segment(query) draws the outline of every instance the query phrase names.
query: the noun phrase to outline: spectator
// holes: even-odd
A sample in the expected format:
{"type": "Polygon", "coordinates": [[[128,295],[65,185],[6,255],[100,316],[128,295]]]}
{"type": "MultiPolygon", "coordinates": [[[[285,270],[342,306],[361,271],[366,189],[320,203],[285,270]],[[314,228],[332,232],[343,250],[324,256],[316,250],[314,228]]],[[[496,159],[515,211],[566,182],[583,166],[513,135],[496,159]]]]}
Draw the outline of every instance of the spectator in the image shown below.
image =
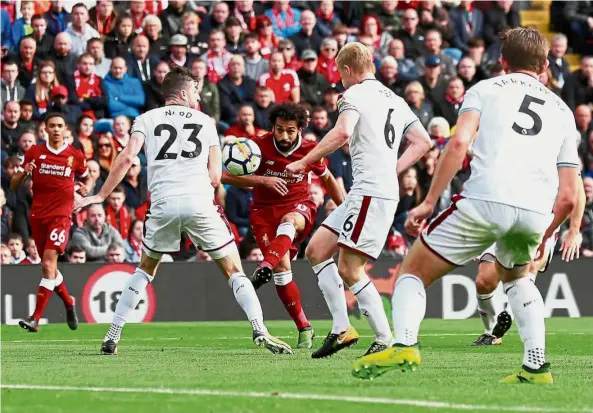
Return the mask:
{"type": "Polygon", "coordinates": [[[64,32],[71,21],[71,14],[64,10],[64,1],[52,1],[50,10],[45,13],[45,19],[47,22],[47,30],[50,35],[55,37],[59,33],[64,32]]]}
{"type": "Polygon", "coordinates": [[[397,63],[398,69],[398,76],[402,81],[407,82],[418,79],[418,74],[415,62],[405,56],[405,51],[403,42],[399,39],[393,39],[389,45],[388,51],[388,55],[394,57],[397,63]]]}
{"type": "Polygon", "coordinates": [[[36,50],[36,41],[30,37],[26,37],[21,40],[19,47],[19,53],[16,57],[16,61],[18,66],[18,80],[23,87],[26,88],[30,85],[36,74],[38,69],[39,61],[35,56],[36,50]]]}
{"type": "Polygon", "coordinates": [[[214,30],[210,33],[209,40],[209,50],[201,56],[201,59],[206,62],[208,70],[207,75],[211,83],[217,84],[221,79],[227,75],[228,66],[232,55],[225,49],[226,43],[225,37],[223,32],[219,30],[214,30]]]}
{"type": "Polygon", "coordinates": [[[56,65],[51,61],[45,61],[40,63],[36,76],[35,82],[29,86],[24,97],[33,102],[33,118],[40,121],[49,108],[50,104],[50,93],[53,88],[60,85],[56,75],[56,65]]]}
{"type": "Polygon", "coordinates": [[[421,56],[424,49],[424,37],[418,28],[419,19],[416,10],[412,9],[408,9],[404,11],[403,20],[403,27],[397,31],[394,37],[402,40],[407,58],[414,60],[421,56]]]}
{"type": "Polygon", "coordinates": [[[582,53],[586,55],[591,55],[593,51],[590,45],[592,37],[593,27],[593,5],[587,1],[580,2],[566,2],[564,9],[564,15],[565,19],[570,26],[571,37],[572,43],[577,53],[582,53]]]}
{"type": "Polygon", "coordinates": [[[375,45],[372,39],[372,37],[365,35],[361,35],[358,41],[365,46],[373,57],[373,62],[376,70],[378,70],[380,66],[380,61],[377,54],[375,49],[375,45]]]}
{"type": "Polygon", "coordinates": [[[251,202],[253,197],[251,188],[243,188],[231,186],[227,191],[226,198],[226,215],[229,221],[236,226],[239,233],[242,237],[245,237],[249,231],[250,227],[249,215],[251,202]]]}
{"type": "Polygon", "coordinates": [[[398,65],[396,60],[391,56],[385,56],[382,60],[379,72],[376,77],[382,84],[391,90],[396,94],[401,97],[403,96],[404,86],[405,88],[405,83],[398,78],[398,65]]]}
{"type": "Polygon", "coordinates": [[[444,97],[446,86],[446,81],[441,75],[442,67],[440,58],[437,56],[429,56],[425,58],[425,65],[424,74],[420,81],[421,84],[424,89],[425,94],[430,101],[434,103],[439,101],[444,97]]]}
{"type": "MultiPolygon", "coordinates": [[[[428,124],[427,129],[431,138],[433,141],[433,146],[438,148],[440,152],[442,151],[450,138],[451,134],[451,127],[445,118],[441,117],[433,117],[428,124]]],[[[427,191],[430,188],[426,188],[427,191]]]]}
{"type": "Polygon", "coordinates": [[[186,36],[188,43],[188,52],[194,56],[199,56],[207,50],[207,35],[199,32],[199,23],[200,19],[196,13],[192,11],[186,11],[181,18],[181,25],[182,23],[181,34],[186,36]]]}
{"type": "Polygon", "coordinates": [[[420,57],[416,60],[416,65],[419,75],[422,76],[424,72],[424,64],[427,57],[436,57],[440,60],[442,68],[441,73],[446,78],[453,77],[456,73],[455,65],[451,57],[443,52],[441,48],[442,44],[442,34],[437,30],[428,30],[425,36],[425,51],[424,56],[420,57]]]}
{"type": "Polygon", "coordinates": [[[27,255],[25,259],[20,264],[41,264],[41,258],[39,255],[38,250],[36,246],[35,240],[33,238],[29,238],[26,244],[25,250],[27,255]]]}
{"type": "Polygon", "coordinates": [[[163,37],[169,39],[175,34],[179,32],[181,28],[181,17],[183,13],[189,10],[186,0],[170,0],[168,3],[168,7],[160,13],[159,18],[162,23],[162,31],[163,37]]]}
{"type": "Polygon", "coordinates": [[[19,192],[14,209],[12,227],[12,231],[21,235],[26,242],[31,234],[31,227],[29,218],[32,204],[33,191],[32,190],[32,180],[27,180],[19,192]]]}
{"type": "Polygon", "coordinates": [[[467,56],[461,59],[457,67],[458,75],[460,79],[461,79],[466,90],[475,85],[478,81],[483,80],[477,76],[476,65],[474,61],[471,57],[467,56]]]}
{"type": "Polygon", "coordinates": [[[114,10],[113,0],[97,0],[96,6],[89,10],[90,20],[90,25],[99,32],[102,38],[104,38],[116,28],[115,24],[117,17],[117,15],[114,10]]]}
{"type": "Polygon", "coordinates": [[[238,123],[236,123],[226,130],[225,136],[246,137],[252,139],[256,138],[266,132],[265,130],[259,128],[254,125],[255,115],[252,105],[248,104],[244,104],[239,108],[238,115],[238,123]]]}
{"type": "Polygon", "coordinates": [[[589,134],[591,130],[592,113],[591,108],[587,105],[583,104],[578,106],[575,111],[575,121],[577,129],[581,136],[581,142],[584,143],[587,141],[589,134]]]}
{"type": "MultiPolygon", "coordinates": [[[[143,83],[146,99],[144,111],[147,111],[164,106],[165,102],[165,99],[161,89],[164,78],[170,70],[170,65],[166,62],[159,62],[154,70],[153,76],[148,80],[143,83]]],[[[135,40],[141,39],[143,36],[139,36],[135,40]]]]}
{"type": "Polygon", "coordinates": [[[437,112],[441,114],[447,121],[451,127],[455,126],[457,122],[458,113],[464,98],[465,91],[462,80],[457,77],[448,80],[446,93],[443,99],[439,100],[436,104],[438,108],[437,112]]]}
{"type": "Polygon", "coordinates": [[[123,241],[119,233],[105,221],[105,212],[100,204],[96,204],[89,207],[87,217],[83,227],[77,228],[74,231],[70,242],[70,246],[80,246],[85,250],[88,261],[98,261],[102,259],[106,256],[109,247],[113,242],[123,246],[123,241]]]}
{"type": "Polygon", "coordinates": [[[494,75],[492,74],[493,66],[496,62],[489,59],[485,52],[485,44],[482,38],[471,38],[468,44],[468,57],[472,58],[476,66],[477,76],[481,79],[485,79],[494,75]]]}
{"type": "Polygon", "coordinates": [[[8,234],[12,225],[13,215],[11,210],[7,203],[5,195],[4,189],[0,188],[0,216],[1,228],[0,233],[2,245],[8,241],[8,234]]]}
{"type": "Polygon", "coordinates": [[[317,72],[318,57],[314,50],[308,49],[302,53],[301,58],[303,63],[301,68],[297,73],[300,82],[301,94],[302,99],[314,106],[317,106],[323,104],[323,92],[329,88],[329,84],[326,78],[321,73],[317,72]]]}
{"type": "Polygon", "coordinates": [[[583,222],[582,232],[583,240],[581,254],[582,252],[583,257],[593,258],[593,178],[589,177],[584,177],[583,181],[586,201],[583,222]]]}
{"type": "Polygon", "coordinates": [[[317,65],[317,71],[323,75],[330,84],[341,82],[341,75],[337,68],[336,57],[338,51],[337,42],[334,38],[327,38],[323,40],[321,48],[321,54],[319,57],[317,65]]]}
{"type": "MultiPolygon", "coordinates": [[[[318,17],[316,26],[319,33],[322,37],[330,37],[332,33],[332,28],[337,24],[342,24],[340,19],[334,12],[334,0],[320,0],[317,11],[317,17],[318,17]]],[[[301,16],[301,27],[302,25],[302,14],[301,16]]],[[[314,50],[319,50],[318,48],[314,50]]]]}
{"type": "MultiPolygon", "coordinates": [[[[332,35],[331,37],[337,42],[338,46],[338,50],[339,50],[349,41],[351,36],[349,34],[348,27],[347,27],[343,24],[336,24],[332,30],[332,35]]],[[[357,27],[356,30],[358,30],[357,27]]]]}
{"type": "Polygon", "coordinates": [[[125,59],[129,56],[133,39],[136,37],[133,27],[133,20],[131,16],[126,14],[117,17],[114,30],[111,31],[107,37],[104,47],[106,56],[112,59],[119,56],[125,59]]]}
{"type": "Polygon", "coordinates": [[[168,46],[169,42],[169,38],[163,37],[162,32],[162,25],[161,21],[158,17],[153,15],[149,15],[144,19],[143,24],[143,30],[142,34],[148,38],[150,46],[150,54],[155,57],[159,57],[163,53],[165,52],[168,46]]]}
{"type": "Polygon", "coordinates": [[[262,252],[260,248],[255,245],[253,245],[249,250],[245,258],[243,258],[247,261],[256,262],[260,262],[262,261],[264,257],[262,252]]]}
{"type": "Polygon", "coordinates": [[[148,194],[147,186],[145,176],[141,174],[141,166],[139,157],[135,157],[131,166],[121,184],[125,192],[125,200],[126,206],[132,210],[136,219],[143,219],[146,212],[145,210],[147,206],[148,194]]]}
{"type": "Polygon", "coordinates": [[[198,78],[202,83],[202,90],[200,94],[201,101],[200,102],[201,111],[212,117],[217,124],[220,120],[221,114],[220,97],[217,85],[211,83],[206,75],[207,73],[207,67],[205,62],[200,59],[196,59],[192,65],[192,74],[198,78]]]}
{"type": "Polygon", "coordinates": [[[142,33],[142,26],[144,18],[150,14],[147,8],[147,2],[143,0],[131,0],[130,3],[129,13],[133,20],[135,33],[138,34],[142,33]]]}
{"type": "Polygon", "coordinates": [[[100,134],[97,139],[97,148],[95,152],[96,161],[99,163],[101,170],[101,180],[105,181],[107,177],[115,159],[117,152],[114,147],[111,136],[111,133],[107,133],[103,134],[100,134]]]}
{"type": "Polygon", "coordinates": [[[93,140],[92,138],[94,127],[93,118],[87,115],[83,115],[77,120],[76,132],[77,140],[82,147],[86,159],[89,160],[93,158],[94,154],[93,140]]]}
{"type": "Polygon", "coordinates": [[[387,55],[389,45],[393,38],[389,32],[382,30],[379,19],[375,16],[371,15],[367,15],[362,19],[361,30],[361,36],[368,36],[372,39],[377,58],[381,58],[387,55]]]}
{"type": "Polygon", "coordinates": [[[218,87],[220,96],[221,112],[221,120],[226,123],[230,124],[236,122],[239,108],[244,102],[252,102],[251,97],[255,95],[256,82],[245,75],[244,59],[239,55],[235,55],[230,58],[228,66],[229,73],[219,82],[218,87]]]}
{"type": "Polygon", "coordinates": [[[298,103],[300,100],[300,83],[297,74],[292,70],[288,69],[284,69],[284,56],[279,52],[274,52],[270,58],[270,71],[262,75],[258,82],[260,86],[265,86],[272,90],[274,94],[274,102],[278,104],[282,103],[288,100],[298,103]]]}
{"type": "Polygon", "coordinates": [[[73,245],[73,246],[69,248],[67,253],[68,255],[68,262],[71,263],[86,263],[86,254],[85,250],[81,247],[76,245],[73,245]]]}
{"type": "Polygon", "coordinates": [[[142,255],[142,239],[144,227],[144,222],[136,219],[132,222],[129,233],[124,245],[126,256],[125,261],[132,263],[139,263],[142,255]]]}
{"type": "Polygon", "coordinates": [[[18,149],[16,154],[22,164],[23,163],[25,154],[29,149],[37,144],[35,135],[34,131],[30,130],[25,130],[20,136],[18,140],[18,149]]]}
{"type": "MultiPolygon", "coordinates": [[[[424,2],[420,2],[420,5],[417,9],[420,19],[419,25],[424,34],[430,30],[436,30],[440,32],[443,40],[443,44],[447,47],[451,46],[453,28],[450,23],[449,16],[447,9],[437,6],[436,1],[428,1],[424,2]]],[[[461,56],[460,51],[452,49],[452,53],[459,56],[454,58],[455,62],[457,62],[461,56]]]]}
{"type": "Polygon", "coordinates": [[[235,54],[239,54],[244,52],[244,40],[240,21],[234,17],[230,17],[225,24],[224,29],[226,36],[226,48],[230,53],[235,54]]]}
{"type": "Polygon", "coordinates": [[[43,60],[47,58],[52,50],[53,49],[54,37],[47,32],[47,23],[44,17],[40,14],[35,14],[32,19],[32,24],[33,32],[29,36],[36,41],[36,57],[43,60]]]}
{"type": "MultiPolygon", "coordinates": [[[[349,144],[347,143],[328,156],[329,168],[338,183],[342,189],[343,193],[348,193],[353,185],[352,160],[351,160],[349,144]]],[[[326,215],[328,211],[328,206],[326,203],[326,215]]]]}
{"type": "Polygon", "coordinates": [[[107,199],[107,206],[105,211],[107,223],[117,230],[123,239],[128,239],[132,219],[129,210],[124,206],[125,198],[125,192],[122,186],[117,186],[107,199]]]}
{"type": "Polygon", "coordinates": [[[200,26],[200,31],[208,36],[213,30],[223,30],[225,23],[229,17],[230,13],[229,7],[227,3],[223,2],[219,2],[212,5],[212,10],[211,14],[207,15],[202,22],[200,26]]]}
{"type": "Polygon", "coordinates": [[[540,73],[538,76],[538,80],[545,86],[554,93],[559,96],[560,96],[561,92],[561,88],[558,85],[558,84],[557,80],[553,78],[552,74],[550,69],[549,68],[544,72],[540,73]]]}
{"type": "Polygon", "coordinates": [[[582,58],[580,69],[571,73],[567,79],[562,90],[561,96],[570,109],[574,111],[578,105],[585,104],[593,104],[593,56],[586,56],[582,58]]]}
{"type": "Polygon", "coordinates": [[[77,64],[77,58],[71,53],[71,43],[70,36],[66,33],[59,33],[55,38],[53,51],[50,55],[50,59],[55,63],[56,69],[56,74],[61,84],[64,84],[66,79],[70,79],[73,75],[77,64]]]}
{"type": "Polygon", "coordinates": [[[338,112],[338,108],[337,104],[339,96],[339,90],[335,84],[324,90],[323,99],[324,100],[323,105],[328,112],[328,116],[331,122],[334,126],[336,124],[339,113],[338,112]]]}
{"type": "Polygon", "coordinates": [[[19,103],[21,111],[21,115],[19,121],[19,122],[23,130],[30,130],[35,131],[37,124],[33,119],[33,102],[27,99],[20,99],[19,103]]]}
{"type": "Polygon", "coordinates": [[[271,125],[269,119],[269,111],[272,105],[273,100],[272,93],[271,89],[267,87],[258,87],[255,94],[254,103],[253,108],[254,106],[255,120],[254,125],[259,128],[267,130],[271,130],[271,125]]]}
{"type": "Polygon", "coordinates": [[[423,198],[423,193],[418,181],[418,172],[415,167],[411,167],[400,174],[400,198],[394,218],[394,228],[401,233],[405,233],[404,224],[409,211],[421,203],[423,198]]]}
{"type": "Polygon", "coordinates": [[[491,57],[496,59],[500,54],[500,48],[501,42],[498,34],[502,32],[506,29],[519,27],[521,23],[520,15],[517,7],[513,7],[513,0],[498,0],[488,11],[485,15],[484,28],[484,38],[491,57]]]}
{"type": "Polygon", "coordinates": [[[0,125],[0,132],[2,144],[2,150],[11,153],[15,149],[14,147],[22,131],[22,128],[19,123],[20,115],[20,106],[18,102],[14,101],[10,101],[4,105],[2,121],[0,125]]]}
{"type": "Polygon", "coordinates": [[[118,243],[111,243],[108,248],[105,259],[108,264],[120,264],[125,262],[126,253],[123,246],[118,243]]]}
{"type": "Polygon", "coordinates": [[[563,34],[556,34],[552,40],[551,48],[548,56],[549,66],[552,76],[559,88],[562,88],[570,73],[570,68],[568,63],[565,58],[566,53],[568,46],[568,38],[563,34]]]}
{"type": "Polygon", "coordinates": [[[286,39],[282,39],[279,44],[278,51],[283,54],[285,65],[285,69],[289,69],[291,70],[298,71],[302,67],[302,63],[295,54],[295,49],[294,45],[291,41],[286,39]]]}
{"type": "Polygon", "coordinates": [[[317,141],[321,141],[321,140],[331,129],[333,125],[330,123],[327,110],[324,107],[318,106],[313,111],[311,115],[311,121],[307,128],[307,130],[315,134],[317,141]]]}
{"type": "Polygon", "coordinates": [[[21,39],[26,36],[30,35],[33,31],[32,26],[32,18],[34,14],[34,5],[32,1],[22,0],[20,6],[21,17],[15,20],[12,26],[12,42],[15,44],[19,44],[21,39]]]}
{"type": "Polygon", "coordinates": [[[301,26],[299,22],[301,17],[301,10],[290,7],[290,2],[287,0],[277,0],[273,2],[273,7],[265,12],[265,15],[271,20],[273,29],[275,35],[282,38],[288,38],[297,33],[301,30],[301,26]]]}
{"type": "Polygon", "coordinates": [[[112,62],[110,74],[105,77],[104,83],[108,98],[109,111],[112,117],[123,115],[133,118],[140,115],[140,110],[145,104],[145,95],[140,80],[132,77],[127,74],[127,67],[124,59],[120,57],[115,57],[112,62]]]}
{"type": "Polygon", "coordinates": [[[413,112],[419,119],[423,126],[426,128],[429,122],[434,116],[434,108],[432,102],[425,100],[425,92],[421,83],[417,81],[413,81],[406,86],[404,93],[404,98],[413,112]]]}
{"type": "Polygon", "coordinates": [[[260,43],[257,34],[253,33],[250,33],[245,36],[245,75],[256,82],[262,74],[269,70],[268,61],[264,59],[260,53],[260,43]]]}
{"type": "Polygon", "coordinates": [[[0,84],[1,92],[1,102],[3,107],[6,102],[11,101],[20,101],[25,95],[25,90],[18,80],[18,65],[13,61],[4,61],[2,65],[2,79],[0,84]]]}
{"type": "MultiPolygon", "coordinates": [[[[4,265],[12,264],[12,257],[11,252],[7,245],[6,246],[3,242],[0,246],[0,256],[1,264],[4,265]]],[[[4,9],[1,10],[4,12],[4,9]]]]}
{"type": "Polygon", "coordinates": [[[101,177],[101,171],[99,163],[95,159],[87,160],[87,166],[89,173],[90,178],[88,187],[89,195],[98,193],[101,188],[103,184],[101,177]]]}
{"type": "Polygon", "coordinates": [[[301,30],[289,38],[296,47],[296,53],[300,55],[307,49],[311,49],[315,51],[319,51],[324,37],[331,35],[331,32],[324,35],[321,33],[320,28],[317,24],[317,20],[314,13],[309,10],[303,10],[300,21],[301,25],[301,30]]]}
{"type": "Polygon", "coordinates": [[[82,3],[77,3],[72,8],[71,16],[73,22],[69,24],[65,32],[69,35],[72,43],[71,51],[72,55],[77,58],[85,52],[87,47],[87,42],[91,39],[100,37],[99,33],[88,24],[89,18],[88,8],[82,3]]]}
{"type": "Polygon", "coordinates": [[[129,118],[123,115],[119,115],[114,119],[113,126],[113,143],[117,153],[119,154],[128,144],[130,137],[131,122],[129,118]]]}
{"type": "Polygon", "coordinates": [[[271,19],[267,16],[258,16],[256,20],[256,28],[260,44],[260,51],[262,55],[265,59],[269,59],[273,51],[277,49],[280,39],[274,33],[271,19]]]}
{"type": "Polygon", "coordinates": [[[191,67],[194,59],[193,55],[188,55],[188,43],[187,39],[184,35],[180,34],[175,34],[171,39],[169,46],[169,52],[166,57],[166,60],[169,64],[172,70],[175,67],[191,67]]]}
{"type": "Polygon", "coordinates": [[[76,101],[79,105],[84,114],[90,117],[94,120],[105,118],[107,114],[108,104],[107,93],[105,89],[103,80],[95,74],[95,65],[93,57],[89,54],[85,53],[78,58],[78,65],[73,77],[66,82],[72,95],[72,100],[76,101]]]}
{"type": "Polygon", "coordinates": [[[380,22],[381,27],[386,31],[392,33],[398,31],[401,27],[402,22],[402,18],[401,14],[399,10],[397,10],[398,2],[395,0],[383,0],[376,3],[374,13],[376,15],[380,22]]]}
{"type": "Polygon", "coordinates": [[[238,19],[244,32],[252,32],[256,30],[256,14],[254,8],[254,0],[240,0],[234,2],[235,6],[233,12],[234,17],[238,19]]]}
{"type": "Polygon", "coordinates": [[[46,142],[48,139],[48,134],[46,128],[45,122],[41,122],[37,124],[36,133],[36,134],[38,141],[42,142],[46,142]]]}
{"type": "Polygon", "coordinates": [[[11,254],[12,264],[18,264],[22,262],[26,258],[26,254],[23,248],[24,248],[23,237],[18,234],[13,233],[8,235],[8,247],[11,254]]]}
{"type": "Polygon", "coordinates": [[[1,43],[1,57],[4,58],[9,50],[13,48],[14,44],[12,41],[12,24],[10,14],[3,8],[0,9],[1,15],[0,29],[1,31],[0,37],[1,43]]]}
{"type": "Polygon", "coordinates": [[[95,63],[94,67],[96,75],[103,79],[109,73],[111,66],[112,60],[105,57],[104,54],[104,47],[102,41],[99,39],[90,39],[87,44],[87,51],[93,58],[95,63]]]}
{"type": "Polygon", "coordinates": [[[66,122],[68,125],[75,126],[78,120],[82,115],[82,111],[78,105],[68,103],[69,97],[68,89],[63,84],[52,88],[50,92],[50,103],[48,107],[48,112],[62,112],[65,116],[66,122]]]}
{"type": "Polygon", "coordinates": [[[473,7],[473,1],[461,1],[459,5],[451,10],[449,14],[453,29],[452,43],[452,47],[456,48],[467,54],[469,48],[469,42],[471,38],[480,37],[483,35],[484,23],[484,16],[481,10],[473,7]]]}

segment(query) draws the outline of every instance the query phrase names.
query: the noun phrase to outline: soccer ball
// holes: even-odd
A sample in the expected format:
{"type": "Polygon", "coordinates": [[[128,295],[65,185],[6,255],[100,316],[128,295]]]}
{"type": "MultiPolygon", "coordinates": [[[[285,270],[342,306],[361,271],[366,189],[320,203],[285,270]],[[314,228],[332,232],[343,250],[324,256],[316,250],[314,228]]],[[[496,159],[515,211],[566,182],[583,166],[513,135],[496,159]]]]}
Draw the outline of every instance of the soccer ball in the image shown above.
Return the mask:
{"type": "Polygon", "coordinates": [[[247,138],[238,138],[225,145],[222,151],[222,158],[223,164],[229,173],[236,176],[248,175],[254,173],[259,167],[261,160],[261,151],[259,147],[254,141],[247,138]]]}

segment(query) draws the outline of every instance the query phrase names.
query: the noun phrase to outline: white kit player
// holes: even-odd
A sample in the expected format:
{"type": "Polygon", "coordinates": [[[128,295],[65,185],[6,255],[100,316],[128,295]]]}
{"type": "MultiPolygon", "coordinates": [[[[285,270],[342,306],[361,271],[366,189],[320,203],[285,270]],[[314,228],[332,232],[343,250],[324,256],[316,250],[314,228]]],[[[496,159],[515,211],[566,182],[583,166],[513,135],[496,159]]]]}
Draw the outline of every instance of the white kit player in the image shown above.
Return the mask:
{"type": "Polygon", "coordinates": [[[343,281],[357,299],[361,313],[366,316],[375,334],[375,340],[367,352],[369,354],[386,349],[392,343],[392,334],[379,293],[365,272],[365,265],[368,259],[375,260],[383,249],[399,201],[398,174],[413,165],[432,147],[430,137],[404,100],[399,97],[375,79],[373,59],[367,48],[360,43],[350,43],[342,48],[337,57],[337,63],[346,91],[339,101],[339,116],[335,126],[311,152],[302,159],[287,166],[288,172],[299,173],[308,165],[331,153],[348,142],[352,159],[354,184],[344,202],[327,218],[308,244],[306,255],[318,277],[319,285],[332,315],[333,325],[321,348],[313,353],[313,358],[327,357],[357,341],[359,336],[349,323],[343,285],[343,281]],[[401,158],[397,159],[402,135],[407,135],[410,145],[401,158]],[[338,266],[334,263],[333,256],[339,248],[338,266]]]}
{"type": "Polygon", "coordinates": [[[508,74],[479,82],[467,92],[459,116],[455,134],[448,143],[436,169],[429,192],[423,203],[409,213],[405,229],[411,233],[418,233],[432,213],[438,199],[459,169],[472,139],[479,132],[473,146],[475,157],[471,163],[472,172],[461,195],[454,195],[452,205],[431,222],[413,246],[403,262],[396,282],[392,302],[393,323],[396,334],[393,348],[358,359],[353,366],[353,375],[366,379],[376,377],[392,369],[415,369],[421,362],[418,344],[418,332],[426,310],[425,288],[457,267],[466,264],[496,242],[496,265],[518,327],[524,347],[522,368],[516,373],[502,379],[502,383],[552,383],[553,379],[545,358],[545,331],[543,298],[535,285],[527,276],[532,259],[542,256],[547,241],[576,205],[577,181],[579,164],[575,139],[576,127],[572,112],[557,96],[538,81],[538,75],[547,69],[548,41],[538,30],[530,28],[515,28],[502,35],[502,62],[508,74]]]}
{"type": "Polygon", "coordinates": [[[222,169],[219,139],[212,120],[205,114],[197,110],[201,85],[186,68],[174,68],[164,79],[162,89],[165,94],[165,106],[148,111],[135,119],[128,144],[117,157],[108,177],[98,195],[85,198],[76,205],[77,209],[104,201],[123,178],[140,150],[145,147],[148,166],[148,188],[151,193],[151,206],[146,218],[141,262],[126,284],[117,305],[112,323],[101,347],[101,354],[112,355],[117,353],[117,344],[129,314],[138,304],[140,291],[144,291],[154,279],[162,254],[179,250],[182,232],[186,232],[194,244],[210,255],[227,279],[236,299],[252,325],[254,343],[267,348],[274,353],[292,353],[290,346],[269,334],[264,324],[261,306],[252,284],[243,271],[234,238],[223,212],[214,204],[214,188],[220,184],[222,169]]]}

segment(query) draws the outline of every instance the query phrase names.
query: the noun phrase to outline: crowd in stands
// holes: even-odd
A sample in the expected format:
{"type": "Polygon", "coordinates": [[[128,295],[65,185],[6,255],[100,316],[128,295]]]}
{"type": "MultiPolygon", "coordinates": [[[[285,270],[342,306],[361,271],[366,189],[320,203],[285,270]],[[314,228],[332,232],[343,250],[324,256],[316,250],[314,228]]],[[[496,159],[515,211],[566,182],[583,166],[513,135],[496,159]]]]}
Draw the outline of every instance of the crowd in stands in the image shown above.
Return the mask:
{"type": "MultiPolygon", "coordinates": [[[[310,122],[301,138],[320,141],[337,120],[339,95],[343,90],[335,58],[342,45],[356,40],[366,45],[375,57],[377,79],[406,101],[430,133],[436,146],[415,166],[400,175],[401,198],[383,254],[390,257],[404,256],[413,240],[402,230],[408,211],[420,203],[427,192],[441,152],[454,130],[466,89],[483,79],[504,74],[499,58],[499,32],[521,25],[520,7],[529,7],[529,2],[497,1],[289,1],[236,1],[136,0],[34,1],[1,1],[1,154],[2,170],[0,255],[2,264],[40,262],[28,220],[34,190],[29,181],[16,192],[10,192],[10,179],[21,166],[26,150],[47,139],[43,118],[50,111],[64,112],[68,125],[67,140],[85,153],[92,181],[89,192],[96,193],[106,178],[116,156],[128,143],[132,122],[137,115],[165,104],[160,88],[166,74],[175,66],[185,66],[203,81],[201,109],[215,121],[222,143],[226,135],[253,137],[271,130],[267,112],[275,104],[289,100],[300,103],[309,110],[310,122]]],[[[551,21],[558,34],[552,39],[548,69],[539,80],[562,98],[575,113],[587,202],[582,228],[582,256],[593,257],[593,7],[590,2],[552,2],[551,21]],[[580,68],[572,73],[564,56],[568,49],[583,56],[580,68]]],[[[70,262],[139,262],[143,224],[151,200],[146,183],[146,158],[141,152],[121,184],[103,205],[96,205],[75,215],[66,258],[70,262]]],[[[254,246],[249,223],[250,188],[219,187],[216,200],[226,211],[245,259],[261,260],[261,251],[254,246]]],[[[330,169],[346,193],[352,185],[352,164],[347,144],[327,158],[330,169]]],[[[434,215],[447,206],[452,195],[460,192],[470,173],[471,151],[459,172],[441,199],[434,215]]],[[[310,197],[318,206],[317,227],[336,207],[311,176],[310,197]]],[[[166,258],[175,260],[208,261],[209,257],[184,239],[178,253],[166,258]]]]}

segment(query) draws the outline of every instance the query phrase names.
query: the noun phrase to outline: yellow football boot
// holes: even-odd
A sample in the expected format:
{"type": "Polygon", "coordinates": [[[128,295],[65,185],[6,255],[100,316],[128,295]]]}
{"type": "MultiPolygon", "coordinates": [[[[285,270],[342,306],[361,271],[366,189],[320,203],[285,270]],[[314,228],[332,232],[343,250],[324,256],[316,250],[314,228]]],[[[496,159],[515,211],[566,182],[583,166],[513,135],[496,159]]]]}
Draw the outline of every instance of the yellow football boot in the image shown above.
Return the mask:
{"type": "Polygon", "coordinates": [[[519,372],[508,376],[501,379],[498,383],[515,384],[520,384],[524,383],[529,384],[553,384],[553,379],[552,375],[550,371],[550,363],[545,363],[542,367],[536,371],[523,366],[519,372]]]}
{"type": "Polygon", "coordinates": [[[421,363],[421,357],[418,345],[408,347],[397,344],[381,352],[368,355],[361,358],[355,361],[353,367],[352,372],[353,376],[362,379],[367,379],[371,380],[391,370],[411,371],[415,371],[421,363]]]}

